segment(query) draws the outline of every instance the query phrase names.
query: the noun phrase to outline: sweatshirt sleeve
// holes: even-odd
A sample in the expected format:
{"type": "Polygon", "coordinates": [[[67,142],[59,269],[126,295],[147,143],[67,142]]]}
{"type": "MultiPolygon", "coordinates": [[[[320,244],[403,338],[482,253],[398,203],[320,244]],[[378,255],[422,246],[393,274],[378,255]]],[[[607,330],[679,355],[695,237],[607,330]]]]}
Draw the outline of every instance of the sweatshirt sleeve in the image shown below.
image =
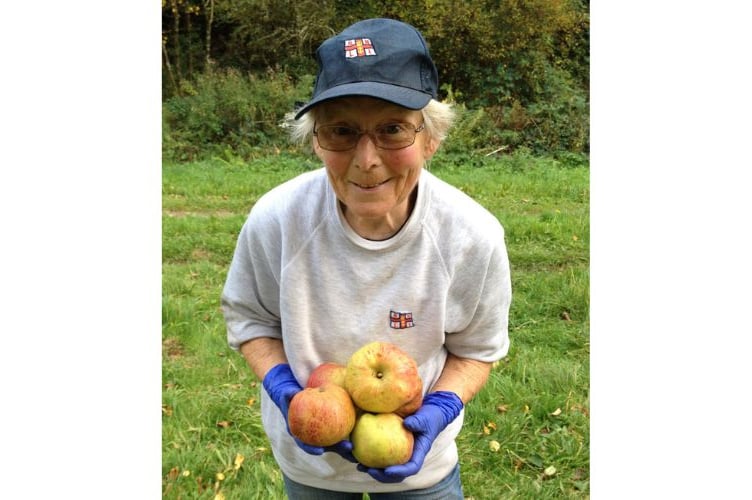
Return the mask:
{"type": "Polygon", "coordinates": [[[228,344],[233,350],[238,350],[240,345],[251,339],[261,337],[281,338],[279,297],[280,241],[277,234],[279,226],[269,212],[254,207],[240,232],[233,257],[221,296],[221,306],[226,323],[228,344]]]}
{"type": "Polygon", "coordinates": [[[445,343],[448,351],[458,356],[488,362],[496,361],[506,356],[509,348],[508,319],[512,296],[510,270],[503,229],[499,226],[498,234],[486,258],[479,261],[472,259],[465,259],[465,265],[475,268],[480,263],[480,267],[473,271],[457,273],[463,277],[457,281],[454,291],[455,318],[461,318],[461,328],[447,333],[445,343]]]}

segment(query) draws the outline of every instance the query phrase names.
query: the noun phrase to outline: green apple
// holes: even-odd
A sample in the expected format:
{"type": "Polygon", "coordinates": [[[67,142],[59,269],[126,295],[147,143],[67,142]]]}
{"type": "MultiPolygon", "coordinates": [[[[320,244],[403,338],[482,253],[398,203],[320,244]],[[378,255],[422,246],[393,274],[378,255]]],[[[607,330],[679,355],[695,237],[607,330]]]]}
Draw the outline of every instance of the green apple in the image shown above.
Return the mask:
{"type": "Polygon", "coordinates": [[[392,413],[384,413],[380,414],[364,413],[357,419],[356,424],[350,435],[350,439],[353,445],[352,455],[362,464],[368,467],[381,468],[405,463],[412,457],[414,438],[413,434],[402,426],[403,420],[399,415],[392,413]]]}

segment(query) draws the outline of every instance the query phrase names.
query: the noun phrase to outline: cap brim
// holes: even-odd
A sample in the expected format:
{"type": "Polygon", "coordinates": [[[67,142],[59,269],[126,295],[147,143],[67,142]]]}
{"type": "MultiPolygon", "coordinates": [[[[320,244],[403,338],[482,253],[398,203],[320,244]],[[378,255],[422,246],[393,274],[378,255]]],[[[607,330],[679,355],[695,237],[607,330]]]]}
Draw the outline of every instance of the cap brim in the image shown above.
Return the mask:
{"type": "Polygon", "coordinates": [[[421,92],[413,89],[377,82],[354,82],[340,85],[329,89],[321,93],[296,111],[295,118],[297,120],[312,108],[326,101],[347,96],[363,96],[381,99],[406,108],[416,110],[424,108],[430,101],[432,97],[429,93],[421,92]]]}

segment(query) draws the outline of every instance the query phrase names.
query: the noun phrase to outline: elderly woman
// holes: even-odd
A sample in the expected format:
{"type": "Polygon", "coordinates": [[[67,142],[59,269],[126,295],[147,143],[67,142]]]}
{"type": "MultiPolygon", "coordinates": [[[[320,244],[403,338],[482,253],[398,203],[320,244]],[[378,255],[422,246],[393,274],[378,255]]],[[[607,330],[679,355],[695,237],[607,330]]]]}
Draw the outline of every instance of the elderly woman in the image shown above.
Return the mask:
{"type": "Polygon", "coordinates": [[[255,205],[241,231],[221,299],[227,325],[229,346],[241,353],[263,384],[261,406],[263,423],[290,498],[356,499],[367,491],[372,499],[463,498],[455,439],[463,424],[464,407],[486,383],[493,362],[505,356],[509,345],[507,326],[511,295],[510,274],[503,229],[495,217],[468,196],[423,169],[446,136],[454,115],[449,105],[437,101],[438,75],[423,36],[409,24],[387,19],[361,20],[323,43],[317,51],[319,71],[311,100],[291,116],[293,137],[311,143],[324,168],[303,174],[270,190],[255,205]],[[412,457],[407,463],[376,470],[357,463],[347,440],[325,449],[307,445],[288,434],[287,407],[315,367],[325,362],[344,364],[355,350],[372,341],[392,342],[416,360],[424,391],[423,405],[402,423],[416,438],[412,457]]]}

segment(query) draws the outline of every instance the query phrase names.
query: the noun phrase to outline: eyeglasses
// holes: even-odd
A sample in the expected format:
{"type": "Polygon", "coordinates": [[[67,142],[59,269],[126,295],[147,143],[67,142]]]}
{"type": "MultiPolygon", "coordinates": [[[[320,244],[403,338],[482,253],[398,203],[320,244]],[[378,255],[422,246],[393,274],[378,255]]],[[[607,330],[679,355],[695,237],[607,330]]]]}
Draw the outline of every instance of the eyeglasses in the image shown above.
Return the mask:
{"type": "Polygon", "coordinates": [[[364,131],[344,125],[322,125],[315,129],[313,133],[317,138],[320,147],[325,150],[341,152],[353,149],[358,143],[363,135],[367,134],[378,148],[389,150],[396,150],[405,148],[414,144],[417,133],[425,129],[425,122],[417,127],[410,123],[397,122],[380,125],[370,131],[364,131]]]}

